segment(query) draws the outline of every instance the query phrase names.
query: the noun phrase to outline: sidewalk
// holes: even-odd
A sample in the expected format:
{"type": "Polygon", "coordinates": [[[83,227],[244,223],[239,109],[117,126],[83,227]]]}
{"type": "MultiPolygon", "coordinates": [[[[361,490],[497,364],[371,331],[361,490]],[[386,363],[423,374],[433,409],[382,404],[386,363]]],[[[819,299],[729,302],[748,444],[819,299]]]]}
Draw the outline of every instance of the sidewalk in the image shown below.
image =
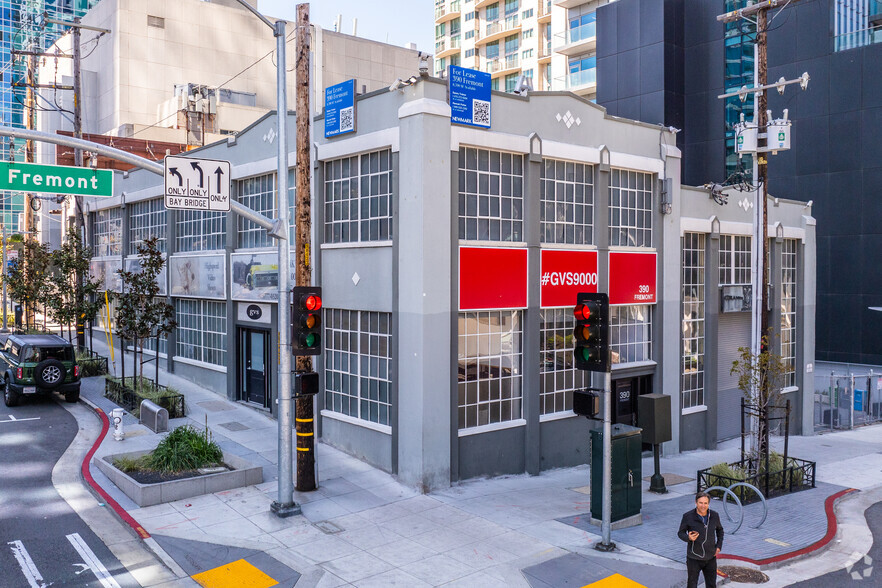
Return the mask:
{"type": "MultiPolygon", "coordinates": [[[[653,495],[643,481],[644,525],[611,533],[619,549],[609,555],[593,550],[600,529],[584,524],[589,507],[589,467],[585,466],[549,471],[537,476],[520,475],[467,481],[424,496],[398,483],[394,477],[319,442],[316,449],[319,489],[311,493],[294,493],[303,515],[281,520],[269,512],[271,502],[277,498],[277,423],[266,415],[161,370],[160,383],[172,385],[187,396],[188,416],[170,424],[207,425],[223,449],[264,467],[263,484],[139,509],[92,464],[89,470],[95,479],[174,561],[168,563],[179,580],[136,570],[132,574],[145,586],[196,586],[191,575],[211,585],[211,574],[261,573],[282,586],[482,586],[582,586],[617,573],[646,587],[685,585],[684,545],[675,537],[681,514],[693,506],[695,470],[738,457],[738,442],[726,442],[717,451],[696,451],[662,459],[662,472],[681,476],[684,482],[669,486],[669,495],[653,495]]],[[[752,529],[761,515],[755,505],[747,508],[742,529],[726,538],[723,554],[756,562],[780,557],[772,565],[787,565],[789,555],[819,544],[828,533],[828,498],[849,487],[867,491],[882,484],[882,428],[871,427],[851,431],[790,439],[790,454],[818,462],[818,488],[771,501],[767,520],[760,529],[752,529]]],[[[125,442],[106,435],[93,457],[152,448],[160,437],[127,417],[125,442]]],[[[103,379],[84,380],[82,398],[107,412],[115,406],[103,397],[103,379]]],[[[835,552],[825,559],[823,570],[844,566],[850,554],[835,552]]],[[[800,565],[813,574],[820,564],[805,563],[788,566],[786,578],[799,578],[800,565]]],[[[95,429],[96,418],[81,417],[81,428],[95,429]]],[[[854,492],[841,498],[840,510],[855,501],[854,492]]],[[[652,459],[643,461],[643,475],[652,475],[652,459]]],[[[721,561],[724,565],[751,565],[741,560],[721,561]]],[[[772,585],[780,585],[772,569],[772,585]]],[[[721,512],[725,527],[733,527],[721,512]]]]}

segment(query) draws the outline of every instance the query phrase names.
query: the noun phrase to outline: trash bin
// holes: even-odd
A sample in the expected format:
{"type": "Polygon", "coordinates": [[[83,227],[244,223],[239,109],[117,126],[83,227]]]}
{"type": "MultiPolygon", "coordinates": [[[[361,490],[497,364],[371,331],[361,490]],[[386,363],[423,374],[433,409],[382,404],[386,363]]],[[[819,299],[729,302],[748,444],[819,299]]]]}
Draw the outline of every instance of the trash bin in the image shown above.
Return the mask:
{"type": "MultiPolygon", "coordinates": [[[[642,505],[642,464],[641,460],[642,444],[642,429],[622,424],[616,424],[611,427],[612,462],[611,491],[611,523],[640,514],[642,505]]],[[[603,429],[595,429],[591,432],[591,517],[598,520],[602,520],[603,447],[603,429]]]]}

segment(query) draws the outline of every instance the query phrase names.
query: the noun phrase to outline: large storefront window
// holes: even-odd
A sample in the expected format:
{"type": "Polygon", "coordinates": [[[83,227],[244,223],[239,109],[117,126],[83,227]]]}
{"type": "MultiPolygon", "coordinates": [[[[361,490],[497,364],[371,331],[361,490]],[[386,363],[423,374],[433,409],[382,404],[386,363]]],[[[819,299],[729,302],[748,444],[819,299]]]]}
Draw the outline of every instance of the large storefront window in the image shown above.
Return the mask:
{"type": "Polygon", "coordinates": [[[392,156],[390,148],[350,157],[324,162],[325,243],[345,243],[388,240],[392,238],[392,156]]]}
{"type": "Polygon", "coordinates": [[[751,259],[751,237],[745,236],[722,235],[720,238],[719,285],[748,285],[752,284],[751,272],[752,268],[751,259]]]}
{"type": "Polygon", "coordinates": [[[121,254],[122,226],[122,217],[120,208],[112,208],[95,211],[93,219],[93,235],[94,239],[93,248],[93,255],[96,257],[101,257],[121,254]]]}
{"type": "Polygon", "coordinates": [[[541,414],[552,414],[572,410],[572,392],[577,389],[581,389],[589,386],[590,372],[575,369],[573,362],[573,332],[575,324],[572,308],[545,308],[541,311],[540,374],[540,396],[541,414]]]}
{"type": "Polygon", "coordinates": [[[541,184],[541,234],[543,243],[557,243],[586,245],[593,243],[594,169],[592,165],[549,159],[544,159],[541,184]]]}
{"type": "Polygon", "coordinates": [[[522,353],[521,311],[490,311],[486,312],[464,312],[459,314],[458,327],[458,425],[461,430],[473,427],[522,419],[522,375],[521,371],[522,353]]]}
{"type": "Polygon", "coordinates": [[[459,150],[459,207],[458,229],[459,239],[466,240],[499,241],[523,241],[523,155],[465,147],[459,150]]]}
{"type": "Polygon", "coordinates": [[[226,303],[206,300],[186,299],[175,299],[175,305],[177,325],[176,356],[211,364],[226,366],[226,340],[227,334],[226,303]]]}
{"type": "Polygon", "coordinates": [[[652,341],[651,318],[651,305],[631,305],[627,306],[610,306],[610,351],[612,364],[624,364],[651,360],[651,345],[652,341]]]}
{"type": "Polygon", "coordinates": [[[785,239],[782,244],[781,295],[781,344],[780,353],[784,367],[783,384],[786,387],[796,386],[796,293],[797,271],[797,241],[793,239],[785,239]]]}
{"type": "Polygon", "coordinates": [[[325,331],[325,405],[328,410],[382,425],[391,425],[390,409],[391,405],[391,317],[389,313],[327,309],[324,314],[327,320],[325,331]]]}
{"type": "Polygon", "coordinates": [[[652,174],[612,168],[610,176],[609,228],[610,234],[610,246],[652,247],[652,174]]]}
{"type": "Polygon", "coordinates": [[[157,237],[157,247],[160,252],[166,252],[167,213],[163,201],[159,199],[148,200],[136,202],[130,205],[130,225],[131,253],[137,253],[139,245],[149,238],[157,237]]]}
{"type": "MultiPolygon", "coordinates": [[[[237,182],[238,188],[238,201],[243,205],[252,210],[274,219],[277,215],[275,200],[275,177],[273,173],[264,175],[245,179],[237,182]]],[[[245,218],[239,216],[238,225],[238,248],[253,248],[274,246],[276,243],[264,228],[245,218]]]]}
{"type": "Polygon", "coordinates": [[[683,316],[682,332],[683,342],[682,353],[681,382],[682,410],[704,405],[704,365],[705,289],[705,235],[697,233],[685,233],[683,240],[682,267],[682,294],[683,316]]]}
{"type": "Polygon", "coordinates": [[[226,242],[226,221],[227,213],[221,212],[212,212],[189,210],[177,210],[177,215],[175,243],[177,252],[188,252],[221,250],[225,248],[226,242]]]}

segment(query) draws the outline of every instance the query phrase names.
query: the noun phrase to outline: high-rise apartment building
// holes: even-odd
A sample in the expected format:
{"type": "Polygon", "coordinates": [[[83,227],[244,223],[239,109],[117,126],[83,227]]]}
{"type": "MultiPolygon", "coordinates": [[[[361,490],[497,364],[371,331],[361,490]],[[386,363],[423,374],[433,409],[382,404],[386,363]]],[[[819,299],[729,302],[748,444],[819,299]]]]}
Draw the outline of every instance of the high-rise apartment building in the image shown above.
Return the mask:
{"type": "MultiPolygon", "coordinates": [[[[70,21],[74,18],[83,16],[90,7],[96,4],[98,0],[0,0],[0,111],[3,126],[27,127],[27,113],[26,106],[29,60],[32,68],[36,68],[37,56],[16,55],[16,51],[41,52],[65,32],[66,27],[50,23],[47,19],[70,21]]],[[[0,196],[0,220],[7,229],[17,230],[20,214],[23,210],[24,198],[23,194],[2,192],[0,196]]],[[[0,144],[0,157],[5,160],[25,161],[25,141],[4,140],[0,144]]],[[[34,110],[42,110],[52,106],[40,103],[40,98],[35,96],[34,110]]]]}
{"type": "Polygon", "coordinates": [[[435,75],[445,77],[448,65],[457,65],[490,73],[494,90],[513,91],[521,75],[531,79],[534,90],[568,90],[593,101],[596,91],[596,8],[609,2],[605,0],[435,0],[435,75]]]}

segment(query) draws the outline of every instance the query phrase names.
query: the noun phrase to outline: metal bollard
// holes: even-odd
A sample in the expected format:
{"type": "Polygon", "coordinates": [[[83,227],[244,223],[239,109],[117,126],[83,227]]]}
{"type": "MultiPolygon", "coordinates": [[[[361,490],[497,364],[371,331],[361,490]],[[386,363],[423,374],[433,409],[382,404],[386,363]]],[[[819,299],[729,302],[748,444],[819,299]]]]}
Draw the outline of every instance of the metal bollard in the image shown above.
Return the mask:
{"type": "Polygon", "coordinates": [[[121,408],[112,409],[111,416],[111,421],[114,427],[114,439],[118,441],[124,440],[125,436],[122,419],[125,414],[125,410],[121,408]]]}

